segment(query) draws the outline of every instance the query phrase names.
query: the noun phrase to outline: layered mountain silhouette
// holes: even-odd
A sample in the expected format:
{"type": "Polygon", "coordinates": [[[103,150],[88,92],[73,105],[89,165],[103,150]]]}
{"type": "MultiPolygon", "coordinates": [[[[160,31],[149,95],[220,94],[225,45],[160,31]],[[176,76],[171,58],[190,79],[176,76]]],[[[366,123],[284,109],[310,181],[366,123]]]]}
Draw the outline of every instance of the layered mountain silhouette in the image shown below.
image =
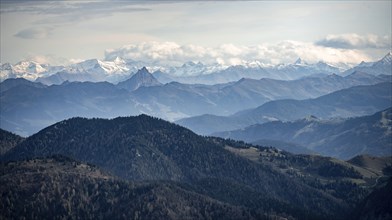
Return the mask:
{"type": "MultiPolygon", "coordinates": [[[[378,156],[392,155],[392,133],[391,129],[392,125],[392,109],[390,108],[384,111],[378,112],[374,115],[348,119],[327,120],[323,121],[316,118],[309,118],[292,122],[284,122],[278,121],[250,126],[244,129],[219,133],[215,133],[214,135],[222,137],[253,142],[264,139],[288,142],[304,146],[308,149],[320,153],[318,154],[326,155],[343,159],[348,159],[361,154],[368,154],[378,156]]],[[[286,147],[285,150],[290,150],[286,147]]]]}
{"type": "Polygon", "coordinates": [[[20,86],[22,87],[27,86],[37,88],[46,88],[47,86],[43,84],[39,83],[32,82],[23,78],[10,78],[12,79],[8,79],[0,84],[0,92],[2,93],[12,88],[20,86]]]}
{"type": "Polygon", "coordinates": [[[381,83],[376,85],[364,86],[357,86],[331,93],[314,99],[300,100],[277,100],[266,103],[256,108],[239,112],[233,115],[229,116],[203,115],[179,120],[177,123],[188,128],[200,134],[210,134],[214,132],[234,130],[244,128],[251,125],[279,120],[282,121],[291,121],[300,119],[312,115],[322,119],[341,117],[352,117],[371,114],[387,108],[391,106],[391,83],[381,83]]]}
{"type": "Polygon", "coordinates": [[[293,63],[266,66],[256,60],[237,66],[224,67],[218,64],[210,65],[191,61],[177,67],[162,66],[114,57],[107,60],[92,59],[65,66],[53,66],[30,61],[0,65],[0,150],[0,219],[59,219],[70,218],[93,219],[345,219],[389,219],[391,215],[390,202],[392,166],[391,52],[378,62],[362,63],[346,71],[323,62],[310,64],[300,58],[293,63]],[[208,137],[193,133],[214,134],[208,137]],[[179,125],[163,120],[176,121],[179,125]]]}
{"type": "Polygon", "coordinates": [[[22,79],[8,79],[0,84],[1,92],[0,96],[1,106],[1,128],[26,136],[36,132],[48,125],[67,118],[76,116],[113,118],[119,116],[125,116],[145,113],[172,121],[191,116],[206,114],[229,115],[242,110],[259,106],[271,100],[284,99],[299,99],[314,98],[341,89],[357,85],[370,85],[391,80],[386,76],[375,76],[357,72],[345,77],[334,75],[322,77],[310,77],[292,81],[286,81],[266,79],[257,80],[247,79],[242,79],[234,83],[211,85],[191,85],[174,82],[162,85],[144,68],[135,75],[129,79],[116,85],[105,82],[94,83],[90,82],[65,82],[60,85],[47,86],[22,79]]]}
{"type": "Polygon", "coordinates": [[[391,76],[392,74],[392,52],[390,52],[387,54],[381,59],[375,62],[371,62],[369,63],[363,62],[353,68],[346,70],[343,74],[345,75],[350,74],[356,71],[364,72],[375,75],[383,74],[391,76]]]}
{"type": "Polygon", "coordinates": [[[130,115],[140,113],[133,108],[135,104],[127,91],[122,89],[118,89],[115,85],[105,82],[100,83],[84,82],[78,82],[70,83],[66,82],[60,85],[57,85],[41,88],[25,85],[13,87],[1,93],[0,99],[1,103],[0,109],[1,113],[0,118],[1,128],[26,136],[38,131],[54,122],[75,116],[96,117],[112,117],[116,115],[130,115]]]}

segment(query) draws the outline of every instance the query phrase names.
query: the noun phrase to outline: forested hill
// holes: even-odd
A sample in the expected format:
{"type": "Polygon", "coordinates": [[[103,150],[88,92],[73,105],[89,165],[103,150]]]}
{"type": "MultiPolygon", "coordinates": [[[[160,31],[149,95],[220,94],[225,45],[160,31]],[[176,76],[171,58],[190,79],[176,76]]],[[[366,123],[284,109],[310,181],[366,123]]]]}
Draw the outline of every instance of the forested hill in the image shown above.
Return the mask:
{"type": "MultiPolygon", "coordinates": [[[[97,119],[73,118],[54,124],[27,138],[1,157],[1,161],[19,161],[51,157],[55,155],[62,155],[84,163],[94,165],[102,171],[125,181],[138,182],[155,181],[159,183],[173,181],[186,191],[199,194],[236,207],[240,206],[252,211],[251,216],[258,216],[257,213],[268,216],[273,215],[293,217],[299,219],[338,219],[350,214],[355,205],[369,192],[370,188],[362,188],[358,183],[366,186],[373,185],[372,178],[381,177],[385,174],[375,174],[345,162],[322,157],[297,156],[271,148],[258,147],[239,142],[217,138],[202,137],[183,127],[145,115],[133,117],[121,117],[113,119],[97,119]]],[[[166,201],[172,190],[177,191],[177,187],[170,188],[162,197],[166,201]]],[[[7,178],[7,174],[3,172],[2,179],[7,178]]]]}
{"type": "Polygon", "coordinates": [[[7,131],[2,129],[0,129],[0,155],[2,155],[9,151],[11,149],[24,140],[24,138],[20,136],[7,131]]]}

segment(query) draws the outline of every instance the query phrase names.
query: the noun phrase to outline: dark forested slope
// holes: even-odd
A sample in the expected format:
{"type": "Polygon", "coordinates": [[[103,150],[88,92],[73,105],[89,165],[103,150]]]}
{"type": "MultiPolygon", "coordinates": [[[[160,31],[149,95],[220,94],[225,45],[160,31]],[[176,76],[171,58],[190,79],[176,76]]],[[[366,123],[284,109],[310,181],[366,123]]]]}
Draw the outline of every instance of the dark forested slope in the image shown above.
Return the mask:
{"type": "Polygon", "coordinates": [[[121,180],[101,171],[98,167],[78,162],[62,156],[52,157],[1,164],[0,182],[1,186],[0,192],[2,196],[0,204],[0,218],[11,219],[59,219],[63,218],[82,219],[255,219],[266,218],[269,216],[258,213],[251,213],[244,207],[230,205],[184,189],[174,183],[166,182],[132,183],[121,180]]]}
{"type": "MultiPolygon", "coordinates": [[[[168,211],[172,200],[176,200],[182,204],[189,204],[190,209],[196,209],[195,213],[199,213],[200,204],[196,201],[215,200],[229,205],[235,214],[239,208],[244,211],[243,216],[270,216],[274,215],[292,217],[299,219],[344,218],[368,191],[360,187],[357,183],[368,185],[368,180],[353,165],[320,157],[295,156],[286,152],[281,152],[273,148],[259,148],[240,142],[196,135],[192,131],[171,123],[144,115],[134,117],[123,117],[112,119],[96,119],[74,118],[54,124],[29,137],[1,157],[1,161],[19,161],[56,155],[63,155],[85,163],[89,163],[110,174],[125,181],[144,183],[152,181],[158,184],[160,203],[169,205],[161,210],[168,211]],[[195,200],[196,204],[189,201],[195,199],[189,193],[198,194],[201,198],[195,200]],[[167,187],[160,184],[173,180],[175,184],[167,187]]],[[[15,178],[16,185],[24,186],[24,175],[29,175],[28,169],[21,169],[21,175],[15,178]]],[[[46,190],[42,195],[46,198],[51,198],[55,195],[46,190]]],[[[149,208],[149,202],[144,200],[135,203],[149,208]]],[[[44,180],[38,179],[30,178],[37,185],[44,180]]],[[[117,195],[112,197],[116,202],[121,200],[117,195]]],[[[103,188],[98,190],[99,194],[107,191],[103,188]]],[[[210,217],[211,211],[205,210],[210,217]]],[[[78,184],[75,188],[83,187],[78,184]]],[[[107,197],[100,198],[105,201],[107,197]]]]}
{"type": "Polygon", "coordinates": [[[12,133],[2,129],[0,129],[0,155],[2,155],[20,143],[24,140],[24,138],[12,133]]]}
{"type": "Polygon", "coordinates": [[[192,184],[207,178],[212,178],[224,180],[231,184],[249,187],[253,190],[263,194],[266,200],[274,200],[289,204],[294,207],[298,207],[311,215],[316,207],[321,215],[332,216],[336,213],[344,213],[350,205],[303,182],[299,179],[293,179],[284,173],[277,171],[266,165],[252,162],[226,150],[223,142],[215,142],[197,135],[189,130],[174,124],[147,116],[142,115],[137,117],[123,117],[110,120],[104,119],[94,119],[74,118],[57,123],[30,137],[2,157],[3,160],[17,160],[61,154],[84,162],[93,164],[115,175],[128,180],[144,181],[149,180],[169,180],[192,184]]]}

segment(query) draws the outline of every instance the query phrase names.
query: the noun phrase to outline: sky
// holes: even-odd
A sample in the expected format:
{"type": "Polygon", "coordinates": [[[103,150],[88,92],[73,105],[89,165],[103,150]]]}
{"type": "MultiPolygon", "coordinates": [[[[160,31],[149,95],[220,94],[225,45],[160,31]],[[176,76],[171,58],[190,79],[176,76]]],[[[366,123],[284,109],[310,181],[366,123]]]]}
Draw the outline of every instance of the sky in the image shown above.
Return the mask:
{"type": "Polygon", "coordinates": [[[14,63],[24,60],[32,60],[42,63],[49,63],[55,65],[66,64],[94,58],[110,60],[118,56],[129,59],[176,65],[189,61],[211,64],[234,65],[250,62],[257,60],[267,65],[293,62],[299,57],[309,62],[325,61],[331,63],[358,63],[362,61],[372,61],[380,59],[391,50],[392,1],[177,1],[153,0],[137,1],[133,0],[101,1],[52,1],[0,0],[0,12],[1,36],[0,61],[14,63]]]}

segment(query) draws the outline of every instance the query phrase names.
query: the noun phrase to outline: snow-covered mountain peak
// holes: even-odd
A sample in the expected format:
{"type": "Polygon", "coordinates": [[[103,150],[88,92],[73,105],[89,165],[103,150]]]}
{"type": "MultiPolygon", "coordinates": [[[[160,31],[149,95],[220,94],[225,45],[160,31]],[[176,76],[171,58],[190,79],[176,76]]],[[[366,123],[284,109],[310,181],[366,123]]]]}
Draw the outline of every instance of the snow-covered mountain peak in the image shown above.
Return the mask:
{"type": "Polygon", "coordinates": [[[392,75],[392,53],[388,52],[384,57],[379,60],[375,62],[362,62],[358,65],[344,72],[344,75],[348,75],[356,71],[364,72],[373,75],[378,75],[382,74],[387,75],[392,75]]]}
{"type": "Polygon", "coordinates": [[[259,61],[255,60],[254,61],[250,61],[243,64],[245,67],[250,68],[260,68],[267,67],[271,67],[271,65],[267,65],[259,61]]]}
{"type": "Polygon", "coordinates": [[[1,65],[0,74],[0,81],[4,80],[8,78],[24,78],[30,80],[35,80],[40,77],[47,76],[59,71],[60,71],[65,68],[62,66],[51,66],[47,64],[41,64],[37,62],[33,61],[22,61],[13,65],[9,63],[4,63],[6,64],[1,65]]]}
{"type": "Polygon", "coordinates": [[[81,71],[87,71],[94,68],[99,68],[99,63],[98,59],[90,59],[88,60],[87,60],[71,65],[71,69],[75,69],[81,71]]]}
{"type": "Polygon", "coordinates": [[[322,61],[320,61],[313,65],[315,69],[316,69],[322,72],[337,73],[343,72],[345,69],[341,67],[338,67],[322,61]]]}
{"type": "Polygon", "coordinates": [[[37,73],[41,73],[47,71],[46,67],[49,65],[42,65],[36,62],[32,61],[21,61],[13,66],[13,70],[20,73],[22,72],[37,73]]]}
{"type": "Polygon", "coordinates": [[[192,61],[189,61],[178,67],[173,67],[169,68],[167,72],[171,75],[176,76],[190,76],[201,75],[205,72],[206,72],[208,68],[204,64],[200,62],[196,63],[192,61]]]}
{"type": "Polygon", "coordinates": [[[110,75],[119,74],[121,75],[127,72],[128,72],[129,68],[127,68],[126,63],[125,61],[120,58],[116,58],[115,60],[111,61],[104,61],[96,59],[91,59],[75,64],[72,65],[67,69],[71,72],[75,73],[79,72],[83,72],[95,74],[110,75]]]}
{"type": "Polygon", "coordinates": [[[391,64],[392,62],[392,52],[390,52],[387,54],[379,61],[377,62],[380,62],[384,64],[391,64]]]}
{"type": "Polygon", "coordinates": [[[122,58],[117,56],[113,61],[116,65],[122,65],[126,64],[126,61],[122,58]]]}

